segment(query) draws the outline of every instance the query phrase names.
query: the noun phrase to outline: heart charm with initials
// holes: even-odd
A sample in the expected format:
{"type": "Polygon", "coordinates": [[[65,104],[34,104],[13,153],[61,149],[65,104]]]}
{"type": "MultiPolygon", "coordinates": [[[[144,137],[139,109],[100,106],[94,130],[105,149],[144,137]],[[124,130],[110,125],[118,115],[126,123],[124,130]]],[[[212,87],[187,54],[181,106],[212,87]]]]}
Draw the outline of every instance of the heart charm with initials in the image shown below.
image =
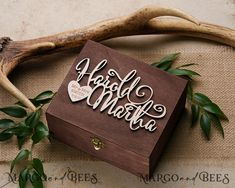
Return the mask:
{"type": "Polygon", "coordinates": [[[70,81],[68,85],[68,93],[70,98],[72,102],[76,102],[80,101],[84,99],[89,95],[92,90],[93,89],[89,86],[80,86],[80,85],[77,81],[73,80],[74,81],[70,81]]]}

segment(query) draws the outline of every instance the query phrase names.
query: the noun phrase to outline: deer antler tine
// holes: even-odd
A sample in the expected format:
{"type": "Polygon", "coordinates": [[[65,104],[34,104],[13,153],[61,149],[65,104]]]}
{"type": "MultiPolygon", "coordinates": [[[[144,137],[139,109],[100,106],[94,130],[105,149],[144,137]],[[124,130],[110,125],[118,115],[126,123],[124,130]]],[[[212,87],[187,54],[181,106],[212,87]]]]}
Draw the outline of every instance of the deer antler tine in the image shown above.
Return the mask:
{"type": "MultiPolygon", "coordinates": [[[[11,83],[7,77],[2,71],[1,69],[0,72],[0,85],[20,101],[20,102],[28,107],[33,111],[37,110],[36,109],[36,108],[28,98],[18,89],[11,83]]],[[[3,57],[0,63],[1,66],[3,62],[3,57]]]]}
{"type": "Polygon", "coordinates": [[[153,6],[149,6],[139,10],[128,16],[127,22],[128,22],[132,19],[134,23],[135,18],[136,19],[138,24],[141,24],[140,20],[143,20],[142,24],[143,23],[145,23],[154,18],[162,16],[171,16],[181,18],[189,21],[198,25],[200,24],[198,20],[195,18],[177,9],[170,8],[164,7],[153,6]]]}
{"type": "Polygon", "coordinates": [[[196,25],[184,20],[168,19],[153,19],[148,22],[146,26],[145,31],[147,34],[174,34],[194,37],[207,39],[225,44],[226,44],[232,47],[235,47],[235,30],[221,26],[201,22],[200,25],[196,25]]]}

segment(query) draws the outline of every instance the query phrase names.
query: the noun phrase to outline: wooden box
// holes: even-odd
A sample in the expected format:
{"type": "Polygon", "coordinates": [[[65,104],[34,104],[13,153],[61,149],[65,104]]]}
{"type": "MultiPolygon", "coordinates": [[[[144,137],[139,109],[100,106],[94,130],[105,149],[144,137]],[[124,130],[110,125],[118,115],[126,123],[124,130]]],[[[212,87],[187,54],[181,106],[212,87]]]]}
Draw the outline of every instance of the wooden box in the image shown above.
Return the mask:
{"type": "Polygon", "coordinates": [[[93,41],[88,41],[80,53],[63,82],[56,95],[47,109],[46,116],[49,128],[56,138],[67,144],[82,150],[96,157],[137,175],[147,175],[151,176],[164,146],[169,138],[185,105],[187,80],[172,75],[139,61],[125,55],[121,54],[114,50],[93,41]]]}

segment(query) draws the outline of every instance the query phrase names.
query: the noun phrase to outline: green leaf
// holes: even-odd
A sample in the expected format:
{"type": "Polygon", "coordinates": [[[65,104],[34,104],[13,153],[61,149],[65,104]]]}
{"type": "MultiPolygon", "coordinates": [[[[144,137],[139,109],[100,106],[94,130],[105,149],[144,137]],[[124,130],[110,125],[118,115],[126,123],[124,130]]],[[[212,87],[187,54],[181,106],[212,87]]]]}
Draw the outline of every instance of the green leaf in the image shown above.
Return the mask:
{"type": "Polygon", "coordinates": [[[40,120],[36,127],[36,131],[44,131],[49,133],[49,131],[46,125],[41,121],[40,120]]]}
{"type": "Polygon", "coordinates": [[[34,188],[43,188],[43,185],[41,177],[40,177],[36,171],[33,171],[31,176],[30,180],[34,188]]]}
{"type": "Polygon", "coordinates": [[[36,130],[32,137],[33,143],[34,144],[36,144],[41,141],[41,140],[49,135],[49,132],[47,128],[43,122],[39,122],[36,128],[36,130]]]}
{"type": "Polygon", "coordinates": [[[171,67],[173,62],[176,60],[180,53],[173,53],[175,54],[171,54],[167,55],[160,60],[160,62],[156,62],[150,65],[152,65],[152,66],[160,68],[160,69],[165,71],[166,70],[167,70],[171,67]]]}
{"type": "Polygon", "coordinates": [[[192,101],[193,95],[192,83],[190,82],[189,81],[187,88],[187,99],[190,101],[192,101]]]}
{"type": "Polygon", "coordinates": [[[27,126],[28,126],[32,128],[33,128],[38,124],[40,117],[41,114],[40,109],[30,114],[25,120],[26,127],[27,126]]]}
{"type": "Polygon", "coordinates": [[[34,100],[42,104],[47,104],[45,103],[51,102],[49,101],[53,98],[54,94],[52,91],[48,90],[49,91],[45,91],[41,93],[37,96],[34,98],[34,100]]]}
{"type": "Polygon", "coordinates": [[[208,140],[210,139],[211,122],[211,121],[206,112],[205,113],[201,115],[200,121],[200,125],[205,135],[208,140]]]}
{"type": "Polygon", "coordinates": [[[20,131],[14,134],[21,137],[27,137],[31,135],[33,131],[32,130],[32,129],[25,126],[24,127],[20,127],[19,130],[20,131]]]}
{"type": "Polygon", "coordinates": [[[214,103],[208,103],[210,104],[205,104],[203,107],[204,111],[205,109],[206,111],[216,115],[220,118],[223,119],[228,120],[227,116],[226,116],[220,108],[219,106],[214,103]]]}
{"type": "Polygon", "coordinates": [[[33,133],[33,130],[30,128],[24,126],[23,128],[18,129],[16,133],[14,134],[17,135],[18,146],[20,150],[24,144],[33,133]]]}
{"type": "Polygon", "coordinates": [[[14,135],[10,133],[5,132],[7,131],[5,130],[1,132],[0,135],[0,141],[5,141],[9,139],[14,135]]]}
{"type": "Polygon", "coordinates": [[[183,69],[169,69],[167,72],[171,74],[173,74],[179,76],[186,76],[190,77],[195,76],[199,76],[201,75],[196,72],[191,70],[183,69]]]}
{"type": "Polygon", "coordinates": [[[192,121],[191,126],[193,126],[197,121],[199,117],[199,115],[200,109],[198,105],[192,104],[191,107],[192,117],[192,121]]]}
{"type": "Polygon", "coordinates": [[[156,67],[164,71],[167,71],[172,65],[173,61],[168,61],[170,62],[166,62],[163,64],[158,65],[160,64],[153,65],[156,67]]]}
{"type": "Polygon", "coordinates": [[[199,65],[195,63],[188,63],[190,64],[186,64],[176,67],[176,69],[178,69],[184,67],[192,66],[195,65],[199,65]]]}
{"type": "Polygon", "coordinates": [[[159,65],[161,65],[167,62],[171,62],[176,60],[180,54],[181,53],[171,53],[173,54],[169,54],[165,56],[160,60],[159,65]]]}
{"type": "Polygon", "coordinates": [[[32,137],[33,143],[33,144],[37,144],[39,142],[44,138],[48,136],[48,132],[40,131],[36,132],[35,132],[32,137]]]}
{"type": "MultiPolygon", "coordinates": [[[[41,93],[34,98],[32,99],[28,99],[37,107],[38,107],[42,104],[46,104],[46,103],[50,102],[53,97],[55,93],[52,93],[54,92],[47,90],[49,91],[45,91],[41,93]]],[[[19,101],[14,104],[16,104],[23,107],[27,107],[19,101]]]]}
{"type": "Polygon", "coordinates": [[[213,102],[205,95],[201,93],[194,93],[193,99],[198,103],[201,105],[203,105],[208,104],[213,102]]]}
{"type": "Polygon", "coordinates": [[[33,99],[31,99],[31,102],[37,107],[41,106],[41,103],[40,102],[33,99]]]}
{"type": "Polygon", "coordinates": [[[0,122],[0,127],[1,129],[10,128],[14,126],[15,126],[15,122],[13,120],[9,119],[1,119],[0,122]]]}
{"type": "Polygon", "coordinates": [[[7,133],[16,134],[14,135],[25,137],[23,136],[28,136],[32,133],[32,129],[28,127],[23,124],[20,125],[16,127],[10,128],[6,130],[7,133]]]}
{"type": "Polygon", "coordinates": [[[32,165],[35,170],[36,170],[39,175],[39,176],[44,178],[45,181],[46,177],[46,176],[44,172],[43,165],[41,160],[37,158],[34,158],[32,161],[32,165]]]}
{"type": "Polygon", "coordinates": [[[13,135],[21,132],[21,128],[20,130],[19,126],[15,127],[13,127],[5,130],[5,132],[13,135]]]}
{"type": "Polygon", "coordinates": [[[13,161],[12,160],[10,172],[12,172],[13,169],[15,165],[21,161],[21,160],[26,159],[27,159],[30,153],[29,150],[26,149],[22,150],[21,150],[13,161]]]}
{"type": "Polygon", "coordinates": [[[26,116],[27,114],[27,112],[22,107],[16,106],[10,106],[8,107],[0,108],[0,112],[1,111],[10,116],[18,118],[22,118],[26,116]]]}
{"type": "Polygon", "coordinates": [[[220,132],[221,133],[223,138],[224,138],[224,131],[222,126],[220,120],[216,115],[210,114],[210,117],[212,121],[216,127],[220,132]]]}
{"type": "Polygon", "coordinates": [[[26,187],[27,179],[28,181],[29,170],[30,169],[26,168],[24,169],[20,172],[19,179],[19,184],[20,188],[25,188],[26,187]]]}
{"type": "Polygon", "coordinates": [[[18,146],[20,150],[24,144],[27,140],[28,136],[17,136],[18,146]]]}
{"type": "MultiPolygon", "coordinates": [[[[28,99],[37,107],[41,105],[41,104],[33,99],[28,99]]],[[[26,107],[24,104],[19,101],[14,104],[24,107],[26,107]]]]}
{"type": "Polygon", "coordinates": [[[30,112],[32,113],[29,113],[25,120],[25,125],[28,126],[29,126],[29,125],[31,121],[33,115],[34,117],[35,112],[30,112]]]}
{"type": "Polygon", "coordinates": [[[45,91],[36,96],[34,99],[38,101],[43,100],[51,99],[53,97],[54,93],[52,91],[48,90],[49,91],[45,91]]]}

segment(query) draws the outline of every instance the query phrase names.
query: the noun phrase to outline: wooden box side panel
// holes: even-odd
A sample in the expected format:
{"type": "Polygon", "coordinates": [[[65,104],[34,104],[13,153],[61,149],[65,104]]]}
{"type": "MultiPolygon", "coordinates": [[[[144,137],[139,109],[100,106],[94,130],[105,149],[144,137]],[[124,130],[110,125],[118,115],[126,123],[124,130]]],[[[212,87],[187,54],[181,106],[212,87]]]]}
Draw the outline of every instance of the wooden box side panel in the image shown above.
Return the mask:
{"type": "Polygon", "coordinates": [[[50,131],[54,134],[55,138],[71,146],[81,150],[92,155],[108,162],[113,165],[130,172],[136,175],[149,175],[149,159],[139,155],[131,151],[124,150],[123,148],[115,144],[110,142],[104,138],[97,137],[101,139],[105,147],[99,150],[95,150],[93,144],[91,143],[91,139],[98,136],[79,128],[52,115],[46,112],[46,116],[48,123],[50,131]]]}
{"type": "Polygon", "coordinates": [[[154,149],[150,157],[150,173],[149,171],[150,176],[152,175],[154,171],[158,161],[161,155],[165,145],[166,145],[168,140],[172,133],[172,132],[176,125],[185,107],[186,96],[187,92],[187,87],[185,87],[184,91],[181,96],[173,112],[175,115],[170,118],[162,134],[154,148],[154,149]]]}

